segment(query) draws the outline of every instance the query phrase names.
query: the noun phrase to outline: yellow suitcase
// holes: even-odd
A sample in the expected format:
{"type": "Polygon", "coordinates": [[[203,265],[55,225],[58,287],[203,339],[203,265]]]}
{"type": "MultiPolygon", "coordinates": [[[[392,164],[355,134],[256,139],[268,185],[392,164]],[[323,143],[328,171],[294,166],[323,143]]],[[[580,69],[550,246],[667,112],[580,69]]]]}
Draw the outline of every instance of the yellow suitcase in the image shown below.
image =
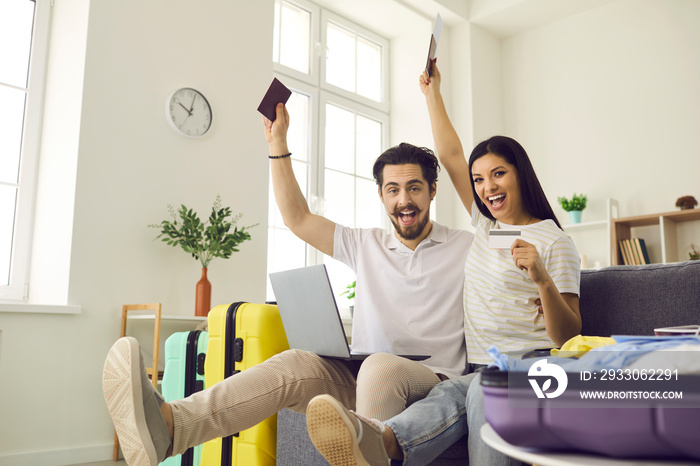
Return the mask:
{"type": "MultiPolygon", "coordinates": [[[[224,379],[259,363],[289,348],[283,325],[276,305],[238,302],[230,304],[216,306],[208,314],[209,341],[205,366],[205,385],[209,387],[224,379]]],[[[277,416],[274,415],[251,428],[228,437],[215,439],[203,444],[201,466],[257,465],[262,466],[274,466],[276,462],[276,426],[277,416]]]]}

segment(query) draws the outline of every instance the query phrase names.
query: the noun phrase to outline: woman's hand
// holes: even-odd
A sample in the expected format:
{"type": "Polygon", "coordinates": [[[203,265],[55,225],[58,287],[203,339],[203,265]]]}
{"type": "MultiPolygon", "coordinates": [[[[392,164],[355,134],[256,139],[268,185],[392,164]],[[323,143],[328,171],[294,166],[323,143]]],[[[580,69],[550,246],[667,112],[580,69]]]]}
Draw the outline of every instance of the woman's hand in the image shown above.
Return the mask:
{"type": "Polygon", "coordinates": [[[432,69],[432,76],[428,76],[428,72],[424,70],[422,74],[419,77],[419,85],[422,92],[426,97],[431,93],[439,94],[440,90],[441,79],[441,75],[437,67],[436,62],[437,59],[434,59],[432,69]]]}
{"type": "Polygon", "coordinates": [[[521,239],[516,239],[510,249],[514,263],[518,268],[527,272],[531,280],[536,284],[540,284],[549,278],[544,264],[535,246],[521,239]]]}
{"type": "Polygon", "coordinates": [[[539,297],[535,301],[539,313],[544,315],[545,326],[547,333],[556,345],[560,346],[581,331],[581,320],[578,303],[579,299],[578,295],[571,293],[560,293],[551,277],[545,268],[544,264],[535,246],[521,239],[516,239],[510,248],[515,266],[527,272],[530,278],[538,287],[539,297]]]}

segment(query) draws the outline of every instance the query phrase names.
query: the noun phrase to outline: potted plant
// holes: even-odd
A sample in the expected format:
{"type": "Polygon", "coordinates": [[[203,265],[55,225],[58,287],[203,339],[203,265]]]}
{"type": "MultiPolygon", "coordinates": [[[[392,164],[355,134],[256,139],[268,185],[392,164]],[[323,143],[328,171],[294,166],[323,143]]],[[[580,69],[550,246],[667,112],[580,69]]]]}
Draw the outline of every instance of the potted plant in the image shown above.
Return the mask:
{"type": "Polygon", "coordinates": [[[694,243],[693,245],[692,243],[690,247],[691,251],[689,254],[689,259],[692,260],[700,260],[700,251],[697,250],[696,251],[694,243]]]}
{"type": "Polygon", "coordinates": [[[693,196],[687,195],[689,196],[683,196],[677,199],[675,206],[678,207],[682,210],[691,209],[695,208],[698,204],[697,200],[693,196]]]}
{"type": "Polygon", "coordinates": [[[345,291],[344,291],[339,295],[341,296],[346,295],[347,298],[351,303],[349,307],[351,317],[353,317],[354,311],[354,305],[353,300],[355,296],[355,293],[356,281],[353,281],[353,282],[347,285],[345,291]]]}
{"type": "Polygon", "coordinates": [[[558,197],[557,199],[560,204],[565,211],[569,213],[570,223],[576,224],[581,222],[581,213],[585,208],[587,204],[587,196],[583,194],[579,195],[578,196],[575,192],[570,200],[564,197],[558,197]]]}
{"type": "Polygon", "coordinates": [[[211,285],[207,277],[207,268],[213,258],[222,258],[227,259],[235,252],[240,250],[236,247],[243,242],[252,239],[247,230],[258,224],[239,228],[235,226],[243,214],[232,215],[230,207],[221,207],[221,196],[217,195],[207,222],[202,222],[196,212],[182,204],[176,214],[172,205],[167,205],[171,220],[164,220],[158,224],[149,225],[149,227],[161,229],[158,237],[165,243],[174,247],[180,247],[187,253],[200,262],[202,266],[202,276],[196,287],[196,295],[195,316],[206,316],[210,310],[211,298],[211,285]]]}

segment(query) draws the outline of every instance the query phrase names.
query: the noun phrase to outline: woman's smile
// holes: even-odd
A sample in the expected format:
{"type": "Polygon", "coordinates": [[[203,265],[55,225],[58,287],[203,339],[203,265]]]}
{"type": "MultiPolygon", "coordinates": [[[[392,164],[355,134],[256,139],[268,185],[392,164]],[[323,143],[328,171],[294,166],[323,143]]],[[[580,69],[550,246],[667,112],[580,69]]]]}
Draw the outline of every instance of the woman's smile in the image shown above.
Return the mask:
{"type": "Polygon", "coordinates": [[[506,198],[506,194],[502,193],[490,196],[487,197],[488,202],[490,202],[491,206],[491,210],[498,210],[502,207],[504,203],[506,198]]]}

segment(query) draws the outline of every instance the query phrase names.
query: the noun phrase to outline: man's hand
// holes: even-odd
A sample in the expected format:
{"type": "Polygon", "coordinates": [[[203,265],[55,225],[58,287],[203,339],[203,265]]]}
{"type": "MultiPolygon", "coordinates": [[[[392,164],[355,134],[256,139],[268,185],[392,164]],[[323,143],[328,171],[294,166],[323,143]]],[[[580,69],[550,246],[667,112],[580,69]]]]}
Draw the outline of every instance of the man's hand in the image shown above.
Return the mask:
{"type": "Polygon", "coordinates": [[[274,122],[270,121],[267,117],[262,117],[264,128],[265,137],[270,149],[270,156],[281,155],[288,153],[287,140],[287,134],[289,126],[289,115],[285,105],[281,103],[279,103],[276,108],[276,118],[274,122]]]}

